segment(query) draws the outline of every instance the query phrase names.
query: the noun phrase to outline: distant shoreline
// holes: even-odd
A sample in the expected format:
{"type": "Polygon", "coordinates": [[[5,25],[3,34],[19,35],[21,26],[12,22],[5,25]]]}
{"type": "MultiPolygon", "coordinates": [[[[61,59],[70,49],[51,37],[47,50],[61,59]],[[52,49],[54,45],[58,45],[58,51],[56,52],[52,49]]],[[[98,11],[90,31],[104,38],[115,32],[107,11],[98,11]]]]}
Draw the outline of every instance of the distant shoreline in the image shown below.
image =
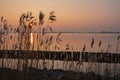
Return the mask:
{"type": "MultiPolygon", "coordinates": [[[[120,34],[120,32],[63,32],[57,31],[59,32],[44,32],[47,33],[90,33],[103,34],[120,34]]],[[[7,32],[10,33],[24,33],[22,32],[7,32]]],[[[41,32],[31,32],[34,33],[43,33],[41,32]]]]}
{"type": "MultiPolygon", "coordinates": [[[[98,33],[107,34],[105,33],[114,34],[120,34],[120,32],[52,32],[55,33],[98,33]]],[[[48,31],[48,33],[49,33],[49,32],[48,31]]]]}

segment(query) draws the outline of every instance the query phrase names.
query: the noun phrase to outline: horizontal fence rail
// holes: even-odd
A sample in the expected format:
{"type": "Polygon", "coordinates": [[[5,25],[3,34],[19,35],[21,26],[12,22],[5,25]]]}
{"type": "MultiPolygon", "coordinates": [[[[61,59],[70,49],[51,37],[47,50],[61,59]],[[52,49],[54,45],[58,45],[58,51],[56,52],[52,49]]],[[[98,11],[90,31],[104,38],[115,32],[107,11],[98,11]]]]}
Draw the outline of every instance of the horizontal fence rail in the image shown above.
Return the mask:
{"type": "Polygon", "coordinates": [[[106,63],[120,63],[120,54],[114,53],[103,53],[97,52],[99,53],[95,52],[78,52],[62,51],[38,51],[22,50],[0,50],[0,58],[4,58],[17,59],[46,59],[55,60],[70,61],[78,61],[87,62],[91,62],[106,63]]]}

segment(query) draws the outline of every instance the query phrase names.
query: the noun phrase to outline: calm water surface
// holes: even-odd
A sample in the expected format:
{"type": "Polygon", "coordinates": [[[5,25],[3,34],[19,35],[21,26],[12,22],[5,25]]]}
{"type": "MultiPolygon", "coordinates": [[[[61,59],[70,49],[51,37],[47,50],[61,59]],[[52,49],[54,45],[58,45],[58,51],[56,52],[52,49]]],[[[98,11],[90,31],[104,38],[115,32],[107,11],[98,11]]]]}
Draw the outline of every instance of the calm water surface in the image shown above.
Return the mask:
{"type": "MultiPolygon", "coordinates": [[[[107,34],[97,33],[62,33],[59,38],[63,41],[59,43],[57,43],[58,48],[59,46],[59,51],[65,51],[67,46],[69,46],[69,50],[74,51],[82,51],[85,44],[86,48],[85,51],[92,52],[104,51],[105,52],[107,51],[112,52],[116,52],[116,49],[118,45],[119,47],[118,43],[117,38],[120,34],[109,34],[105,33],[107,34]],[[92,37],[93,39],[94,37],[94,41],[93,48],[91,48],[92,37]],[[101,39],[102,43],[100,48],[99,46],[99,43],[101,39]],[[109,45],[109,50],[108,48],[109,45]]],[[[4,35],[5,36],[1,39],[4,41],[0,44],[1,45],[0,49],[14,49],[16,45],[19,45],[19,41],[23,42],[22,43],[22,45],[25,45],[27,41],[24,36],[21,40],[20,41],[19,37],[18,33],[11,33],[4,35]]],[[[46,50],[42,48],[38,48],[40,45],[40,40],[42,40],[42,36],[41,38],[40,33],[33,33],[29,34],[29,39],[30,43],[28,43],[30,47],[30,49],[35,50],[46,50]]],[[[53,37],[53,42],[49,48],[50,51],[55,50],[54,47],[56,44],[56,36],[59,34],[57,33],[49,33],[48,32],[47,37],[53,36],[54,38],[53,37]]],[[[21,48],[24,49],[24,47],[21,48]]],[[[17,47],[16,49],[18,49],[17,47]]]]}
{"type": "Polygon", "coordinates": [[[116,48],[118,43],[117,40],[117,38],[119,34],[106,34],[98,33],[100,34],[96,33],[98,34],[94,33],[66,33],[64,34],[63,34],[61,38],[62,38],[64,42],[63,41],[64,44],[68,43],[72,45],[73,46],[73,50],[78,51],[82,51],[82,50],[85,44],[86,46],[86,51],[92,51],[96,52],[97,51],[101,51],[101,50],[105,52],[106,50],[107,52],[108,46],[109,45],[110,45],[110,49],[109,52],[116,52],[116,48]],[[91,47],[92,38],[94,38],[94,42],[92,50],[91,47]],[[100,48],[99,46],[99,43],[101,39],[102,43],[100,48]]]}

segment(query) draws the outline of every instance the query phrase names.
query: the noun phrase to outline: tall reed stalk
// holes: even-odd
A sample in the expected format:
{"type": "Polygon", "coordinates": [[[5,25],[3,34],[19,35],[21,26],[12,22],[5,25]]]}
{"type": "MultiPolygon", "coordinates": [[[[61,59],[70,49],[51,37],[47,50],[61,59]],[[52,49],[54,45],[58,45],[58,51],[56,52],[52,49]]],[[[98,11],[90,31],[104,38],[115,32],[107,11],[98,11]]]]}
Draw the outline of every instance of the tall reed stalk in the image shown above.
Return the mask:
{"type": "MultiPolygon", "coordinates": [[[[89,73],[92,67],[93,63],[94,62],[89,61],[91,60],[91,55],[92,54],[88,54],[88,71],[89,73]]],[[[91,53],[93,48],[94,44],[95,41],[93,37],[92,38],[91,44],[90,47],[91,45],[90,49],[90,53],[91,53]]]]}

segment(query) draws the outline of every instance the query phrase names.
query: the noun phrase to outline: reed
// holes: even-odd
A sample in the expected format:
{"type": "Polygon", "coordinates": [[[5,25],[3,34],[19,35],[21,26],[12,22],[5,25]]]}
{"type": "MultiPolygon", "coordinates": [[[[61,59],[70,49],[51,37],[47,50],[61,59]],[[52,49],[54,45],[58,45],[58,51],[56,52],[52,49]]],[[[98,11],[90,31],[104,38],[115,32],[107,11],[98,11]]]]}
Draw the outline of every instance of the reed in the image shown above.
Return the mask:
{"type": "MultiPolygon", "coordinates": [[[[39,19],[38,23],[37,20],[33,15],[31,12],[23,13],[22,14],[20,17],[19,21],[19,25],[18,28],[11,28],[7,21],[3,16],[1,17],[0,32],[0,50],[6,50],[11,49],[15,51],[18,50],[22,52],[19,54],[17,53],[13,56],[17,57],[18,55],[18,60],[17,58],[16,63],[13,59],[13,63],[17,65],[17,70],[25,71],[25,72],[29,73],[30,71],[29,67],[32,68],[34,67],[35,69],[40,70],[48,70],[49,66],[54,72],[55,61],[57,57],[57,54],[53,54],[49,53],[48,56],[49,58],[47,59],[45,54],[44,51],[49,51],[53,50],[53,52],[55,52],[60,51],[61,47],[61,44],[63,44],[63,40],[61,38],[62,33],[61,32],[57,34],[54,36],[48,33],[53,33],[54,31],[52,26],[51,28],[51,23],[55,23],[53,22],[57,21],[56,18],[55,11],[51,11],[47,19],[47,23],[45,25],[44,17],[45,19],[45,14],[41,11],[40,11],[39,15],[39,19]],[[42,54],[41,55],[38,53],[34,53],[31,55],[31,52],[27,53],[29,50],[33,51],[38,50],[36,51],[41,51],[42,54]],[[12,32],[12,31],[17,33],[17,37],[15,37],[12,35],[9,36],[9,33],[12,32]],[[12,41],[15,43],[10,47],[8,47],[10,41],[12,41]],[[26,54],[23,54],[22,50],[26,50],[26,52],[26,54]],[[32,55],[29,61],[28,56],[32,55]],[[39,34],[34,34],[37,32],[39,32],[39,34]],[[39,58],[40,56],[42,59],[41,61],[39,58]],[[36,43],[38,43],[36,47],[35,46],[36,43]],[[23,59],[20,59],[22,55],[23,59]],[[34,39],[31,41],[32,37],[34,39]],[[35,59],[32,58],[35,56],[35,59]],[[37,48],[37,49],[34,48],[38,47],[37,48]],[[36,37],[36,42],[35,40],[36,37]],[[51,61],[51,65],[50,63],[51,61]]],[[[64,45],[66,46],[65,50],[59,57],[63,56],[64,57],[63,64],[64,69],[77,70],[75,71],[81,72],[84,67],[88,67],[84,69],[88,70],[85,72],[88,73],[92,71],[93,67],[95,72],[97,71],[98,75],[99,75],[101,71],[99,70],[103,68],[103,74],[106,76],[111,76],[112,72],[110,71],[114,70],[113,73],[114,71],[113,75],[119,77],[119,75],[120,73],[118,72],[120,68],[115,69],[117,68],[115,67],[119,67],[119,62],[113,65],[114,67],[112,70],[112,63],[105,63],[105,65],[102,63],[97,63],[98,58],[99,58],[97,54],[93,57],[90,57],[93,55],[89,53],[93,53],[94,53],[95,43],[96,41],[92,36],[92,39],[89,45],[90,45],[90,51],[88,51],[89,54],[88,55],[87,60],[88,58],[88,65],[84,65],[83,58],[84,57],[87,50],[87,47],[85,43],[84,45],[80,53],[81,54],[77,54],[78,61],[75,62],[74,59],[74,49],[72,43],[68,43],[64,45]],[[92,60],[95,60],[93,63],[92,60]],[[94,66],[92,65],[95,64],[94,66]],[[78,66],[78,70],[77,68],[78,66]],[[80,69],[81,67],[81,71],[80,69]],[[68,53],[70,54],[67,54],[68,53]],[[72,61],[69,61],[70,60],[72,61]],[[103,65],[100,65],[101,64],[103,65]]],[[[102,48],[103,42],[102,40],[99,40],[98,45],[97,43],[98,49],[98,53],[108,53],[112,54],[111,51],[112,47],[111,43],[109,44],[105,52],[103,52],[101,48],[102,48]]],[[[4,53],[6,54],[2,54],[1,67],[4,68],[7,66],[7,67],[11,68],[15,68],[15,66],[8,67],[10,66],[8,65],[6,65],[6,61],[9,61],[7,57],[11,55],[11,51],[10,54],[4,53]]],[[[116,42],[117,40],[116,49],[116,53],[118,53],[118,57],[116,59],[120,58],[119,57],[120,47],[120,36],[118,36],[116,42]]],[[[102,57],[106,58],[104,59],[113,58],[113,56],[109,55],[107,57],[103,55],[102,54],[100,58],[104,58],[102,57]]],[[[59,66],[58,59],[57,61],[57,67],[59,66]]],[[[96,80],[99,78],[97,77],[95,77],[96,80]]],[[[107,79],[107,77],[104,77],[104,79],[107,79]]],[[[10,64],[12,65],[12,60],[10,64]]],[[[86,75],[85,75],[85,76],[89,77],[86,75]]]]}
{"type": "Polygon", "coordinates": [[[120,51],[119,47],[120,49],[120,36],[118,36],[117,39],[116,49],[116,53],[119,53],[120,51]]]}
{"type": "MultiPolygon", "coordinates": [[[[91,61],[93,58],[90,58],[92,56],[89,54],[89,58],[88,58],[88,70],[87,71],[90,72],[91,69],[93,65],[93,62],[91,61]]],[[[90,52],[92,52],[92,50],[94,45],[95,39],[92,37],[91,45],[90,45],[91,47],[90,47],[90,52]]],[[[95,57],[94,58],[95,58],[95,57]]]]}

